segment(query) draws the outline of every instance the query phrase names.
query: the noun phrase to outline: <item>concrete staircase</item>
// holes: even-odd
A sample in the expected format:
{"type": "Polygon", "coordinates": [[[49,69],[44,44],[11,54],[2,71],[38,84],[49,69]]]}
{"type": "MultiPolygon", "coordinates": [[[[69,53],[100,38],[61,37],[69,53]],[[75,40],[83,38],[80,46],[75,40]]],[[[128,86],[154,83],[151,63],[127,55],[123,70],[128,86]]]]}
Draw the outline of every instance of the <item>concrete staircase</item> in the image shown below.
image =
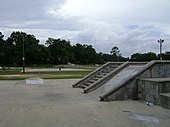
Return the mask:
{"type": "MultiPolygon", "coordinates": [[[[100,83],[101,84],[105,82],[105,80],[107,80],[109,74],[111,74],[111,72],[112,72],[119,66],[123,64],[123,62],[109,62],[105,64],[96,70],[85,77],[75,84],[72,86],[75,88],[83,88],[84,90],[84,92],[90,92],[88,91],[90,86],[93,86],[100,83]]],[[[94,89],[97,87],[92,88],[94,89]]]]}

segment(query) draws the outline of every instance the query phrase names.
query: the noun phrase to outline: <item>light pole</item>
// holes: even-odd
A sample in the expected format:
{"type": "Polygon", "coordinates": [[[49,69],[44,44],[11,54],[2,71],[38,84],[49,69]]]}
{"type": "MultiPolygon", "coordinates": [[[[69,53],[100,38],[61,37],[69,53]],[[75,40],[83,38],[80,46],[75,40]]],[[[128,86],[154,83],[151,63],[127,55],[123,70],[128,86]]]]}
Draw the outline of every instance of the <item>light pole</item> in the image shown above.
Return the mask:
{"type": "Polygon", "coordinates": [[[159,45],[160,43],[160,60],[162,60],[162,54],[161,56],[162,52],[162,43],[165,41],[161,39],[159,40],[158,41],[159,45]]]}
{"type": "Polygon", "coordinates": [[[25,39],[23,37],[23,46],[22,44],[23,48],[23,55],[22,59],[23,63],[23,74],[25,74],[25,47],[24,43],[25,39]]]}

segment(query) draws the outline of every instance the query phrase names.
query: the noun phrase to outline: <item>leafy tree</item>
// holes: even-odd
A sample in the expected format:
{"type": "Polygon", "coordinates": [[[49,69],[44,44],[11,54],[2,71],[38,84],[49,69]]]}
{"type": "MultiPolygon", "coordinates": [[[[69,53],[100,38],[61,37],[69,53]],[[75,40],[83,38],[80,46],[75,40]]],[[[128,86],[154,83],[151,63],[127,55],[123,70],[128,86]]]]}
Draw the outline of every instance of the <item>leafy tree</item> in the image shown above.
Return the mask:
{"type": "Polygon", "coordinates": [[[1,31],[0,33],[0,40],[2,41],[4,36],[1,31]]]}
{"type": "Polygon", "coordinates": [[[129,60],[134,61],[141,61],[141,58],[142,54],[138,53],[134,53],[136,54],[131,55],[131,59],[129,60]]]}
{"type": "Polygon", "coordinates": [[[99,64],[104,64],[105,62],[105,61],[103,57],[103,53],[101,51],[100,53],[96,53],[96,63],[99,64]]]}
{"type": "Polygon", "coordinates": [[[85,63],[88,64],[95,64],[96,51],[95,50],[92,46],[93,45],[83,45],[84,47],[85,52],[84,50],[85,54],[85,63]]]}
{"type": "Polygon", "coordinates": [[[4,66],[5,62],[5,42],[3,38],[5,36],[0,32],[0,66],[4,66]]]}
{"type": "Polygon", "coordinates": [[[39,53],[40,53],[38,49],[39,49],[39,40],[36,39],[34,35],[26,34],[27,33],[16,31],[18,32],[13,32],[10,36],[6,41],[7,45],[11,45],[12,47],[12,49],[10,49],[11,55],[7,54],[8,57],[10,57],[12,63],[13,62],[16,66],[21,65],[22,65],[22,60],[24,55],[25,56],[25,60],[26,64],[35,64],[39,63],[39,53]]]}
{"type": "Polygon", "coordinates": [[[120,51],[118,47],[116,46],[115,46],[111,49],[110,53],[113,55],[117,56],[117,58],[120,54],[120,51]]]}
{"type": "Polygon", "coordinates": [[[142,53],[136,53],[132,55],[130,60],[133,61],[149,61],[158,59],[158,58],[156,54],[152,52],[150,52],[146,53],[140,54],[142,53]]]}
{"type": "Polygon", "coordinates": [[[48,49],[45,45],[39,44],[38,49],[39,54],[38,63],[41,64],[49,64],[49,62],[50,54],[48,49]]]}
{"type": "Polygon", "coordinates": [[[161,54],[164,61],[165,60],[170,60],[170,52],[168,51],[164,52],[166,53],[161,54]]]}
{"type": "Polygon", "coordinates": [[[77,43],[77,44],[73,46],[74,57],[75,59],[75,63],[82,64],[95,64],[96,52],[94,48],[90,45],[85,45],[84,43],[84,45],[77,43]]]}
{"type": "Polygon", "coordinates": [[[58,39],[48,38],[47,42],[46,40],[46,46],[47,44],[50,54],[50,59],[53,64],[68,63],[73,56],[72,49],[72,48],[69,41],[67,41],[63,39],[58,39]]]}
{"type": "Polygon", "coordinates": [[[112,56],[113,61],[119,61],[121,57],[120,51],[118,47],[116,46],[114,46],[111,50],[110,52],[112,56]]]}

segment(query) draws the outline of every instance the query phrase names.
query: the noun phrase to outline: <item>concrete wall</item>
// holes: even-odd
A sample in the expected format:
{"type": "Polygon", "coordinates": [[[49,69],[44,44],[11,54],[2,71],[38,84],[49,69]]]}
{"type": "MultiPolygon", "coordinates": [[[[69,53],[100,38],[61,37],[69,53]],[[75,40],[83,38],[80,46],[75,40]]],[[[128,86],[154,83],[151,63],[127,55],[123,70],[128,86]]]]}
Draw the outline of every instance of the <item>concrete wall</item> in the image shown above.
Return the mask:
{"type": "Polygon", "coordinates": [[[138,95],[139,99],[145,100],[149,102],[151,102],[155,104],[159,104],[160,100],[159,95],[159,83],[153,81],[145,80],[138,80],[138,95]]]}
{"type": "Polygon", "coordinates": [[[115,89],[115,91],[113,93],[106,97],[102,99],[101,97],[101,100],[106,101],[122,100],[123,100],[131,98],[136,99],[137,99],[138,92],[137,94],[138,89],[136,84],[136,80],[135,80],[131,81],[131,82],[127,84],[122,86],[122,87],[117,88],[119,89],[115,89]]]}
{"type": "Polygon", "coordinates": [[[146,70],[141,74],[140,75],[139,77],[146,78],[155,78],[166,77],[170,77],[170,63],[165,63],[167,62],[163,63],[156,63],[152,66],[146,70]]]}
{"type": "Polygon", "coordinates": [[[159,84],[159,93],[166,93],[170,92],[170,81],[165,81],[167,82],[161,82],[163,83],[159,84]]]}

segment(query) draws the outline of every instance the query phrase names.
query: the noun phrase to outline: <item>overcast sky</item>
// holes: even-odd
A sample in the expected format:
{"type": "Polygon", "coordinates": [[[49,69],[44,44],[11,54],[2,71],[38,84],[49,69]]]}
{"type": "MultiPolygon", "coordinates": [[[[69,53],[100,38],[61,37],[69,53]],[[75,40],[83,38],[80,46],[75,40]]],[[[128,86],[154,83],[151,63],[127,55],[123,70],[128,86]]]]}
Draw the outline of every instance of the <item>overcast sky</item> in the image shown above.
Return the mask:
{"type": "Polygon", "coordinates": [[[50,37],[55,38],[69,39],[73,44],[79,43],[86,44],[91,44],[95,48],[97,52],[109,53],[112,47],[115,46],[119,47],[120,51],[123,56],[130,56],[134,53],[138,53],[151,52],[159,53],[159,45],[157,41],[160,38],[166,40],[163,44],[163,51],[170,51],[170,0],[1,0],[0,15],[0,31],[7,37],[10,35],[12,31],[22,31],[27,33],[32,34],[43,43],[50,37]]]}

